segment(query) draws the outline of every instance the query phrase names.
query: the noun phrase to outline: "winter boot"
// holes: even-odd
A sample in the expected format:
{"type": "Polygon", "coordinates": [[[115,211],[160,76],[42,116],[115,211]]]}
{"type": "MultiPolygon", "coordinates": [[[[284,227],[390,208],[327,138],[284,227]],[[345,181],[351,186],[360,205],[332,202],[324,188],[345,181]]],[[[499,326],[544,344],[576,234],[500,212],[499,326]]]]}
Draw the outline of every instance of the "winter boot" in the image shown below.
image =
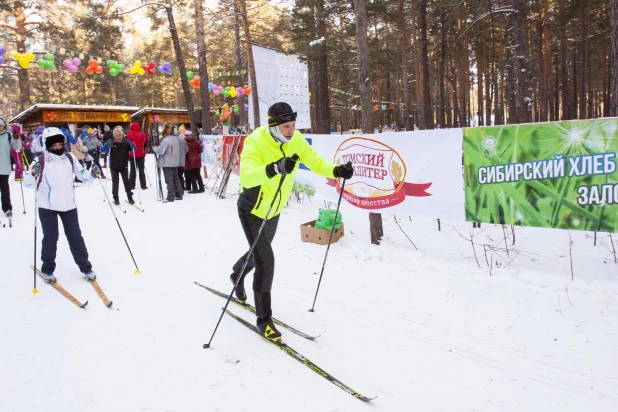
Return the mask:
{"type": "Polygon", "coordinates": [[[260,292],[254,291],[255,304],[257,319],[257,327],[262,336],[272,341],[277,342],[281,340],[281,333],[276,328],[272,321],[271,296],[271,292],[260,292]]]}
{"type": "Polygon", "coordinates": [[[7,210],[6,212],[5,210],[5,214],[7,217],[11,217],[13,215],[12,210],[7,210]]]}
{"type": "Polygon", "coordinates": [[[118,205],[116,206],[120,205],[119,199],[115,197],[114,197],[113,201],[114,205],[118,205]]]}
{"type": "MultiPolygon", "coordinates": [[[[236,297],[239,301],[244,302],[246,301],[247,297],[244,286],[244,277],[243,277],[235,288],[234,290],[236,297]]],[[[238,275],[235,273],[231,273],[230,278],[231,281],[235,286],[238,275]]]]}
{"type": "Polygon", "coordinates": [[[53,273],[43,273],[43,278],[45,282],[49,283],[53,283],[57,281],[57,280],[53,273]]]}
{"type": "Polygon", "coordinates": [[[278,331],[273,323],[271,318],[261,319],[263,318],[257,318],[257,327],[263,337],[272,341],[277,342],[281,341],[281,333],[278,331]]]}
{"type": "Polygon", "coordinates": [[[84,275],[85,277],[90,280],[94,280],[96,279],[96,275],[95,274],[92,270],[89,270],[84,273],[84,275]]]}
{"type": "Polygon", "coordinates": [[[135,203],[133,198],[132,196],[128,198],[128,202],[132,205],[136,204],[135,203]]]}

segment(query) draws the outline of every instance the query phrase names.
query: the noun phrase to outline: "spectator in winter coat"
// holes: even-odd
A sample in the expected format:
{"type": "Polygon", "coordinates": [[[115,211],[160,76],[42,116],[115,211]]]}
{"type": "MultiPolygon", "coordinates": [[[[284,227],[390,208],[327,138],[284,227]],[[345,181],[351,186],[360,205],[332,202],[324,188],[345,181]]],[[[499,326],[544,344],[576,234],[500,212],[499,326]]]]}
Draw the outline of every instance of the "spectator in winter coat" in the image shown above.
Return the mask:
{"type": "Polygon", "coordinates": [[[87,132],[84,130],[81,135],[77,134],[72,138],[70,149],[71,152],[83,166],[84,162],[85,153],[89,151],[83,144],[83,138],[87,136],[87,132]]]}
{"type": "Polygon", "coordinates": [[[182,200],[184,192],[179,179],[178,173],[178,169],[180,162],[180,140],[174,134],[174,125],[170,123],[165,123],[163,129],[163,138],[158,146],[153,147],[154,152],[158,156],[158,167],[162,168],[167,188],[167,198],[163,200],[164,203],[171,202],[175,200],[182,200]]]}
{"type": "MultiPolygon", "coordinates": [[[[91,175],[65,147],[66,137],[59,128],[46,128],[43,134],[43,140],[46,150],[32,165],[30,173],[26,175],[25,184],[27,188],[35,189],[39,216],[43,233],[41,256],[42,264],[41,271],[46,282],[55,282],[56,278],[53,273],[56,267],[55,260],[58,240],[59,236],[58,217],[62,220],[65,234],[69,243],[71,253],[81,272],[90,280],[96,279],[92,266],[88,258],[88,252],[80,230],[73,181],[74,175],[84,182],[91,181],[91,175]]],[[[100,173],[94,166],[92,173],[100,173]]]]}
{"type": "Polygon", "coordinates": [[[144,168],[145,156],[144,148],[149,144],[145,134],[141,131],[139,123],[135,122],[130,125],[131,132],[127,136],[127,140],[128,140],[134,143],[136,149],[134,153],[130,153],[131,158],[130,167],[130,182],[132,190],[134,190],[136,186],[136,179],[137,175],[136,166],[139,171],[139,177],[141,189],[146,190],[147,188],[144,168]]]}
{"type": "Polygon", "coordinates": [[[201,163],[201,148],[200,144],[193,136],[192,132],[189,130],[185,132],[185,137],[184,139],[188,147],[188,151],[186,155],[185,166],[186,187],[190,189],[188,193],[201,193],[205,191],[203,181],[200,173],[201,163]]]}
{"type": "Polygon", "coordinates": [[[22,147],[20,139],[15,139],[9,132],[7,128],[8,124],[5,118],[0,117],[0,197],[2,210],[6,216],[12,216],[12,207],[10,198],[9,179],[12,170],[11,163],[11,150],[20,151],[22,147]]]}
{"type": "Polygon", "coordinates": [[[178,175],[183,192],[189,190],[188,186],[185,181],[184,177],[185,163],[186,159],[186,155],[188,152],[188,147],[184,139],[185,132],[187,131],[183,131],[182,134],[183,138],[176,136],[179,141],[179,158],[178,175]]]}
{"type": "MultiPolygon", "coordinates": [[[[104,125],[104,131],[103,135],[102,144],[105,145],[108,141],[113,139],[113,133],[108,125],[104,125]]],[[[107,154],[105,154],[104,157],[104,167],[107,167],[107,154]]]]}
{"type": "Polygon", "coordinates": [[[129,204],[134,204],[133,195],[130,186],[128,175],[128,171],[129,153],[135,150],[133,143],[125,139],[123,129],[118,125],[113,132],[114,139],[107,142],[102,149],[103,153],[109,153],[109,162],[112,178],[112,191],[114,204],[119,205],[119,176],[122,176],[123,183],[129,204]]]}
{"type": "MultiPolygon", "coordinates": [[[[82,139],[83,143],[92,159],[92,162],[87,162],[87,167],[89,170],[93,162],[100,170],[101,168],[99,161],[102,145],[98,138],[97,138],[93,132],[87,132],[86,136],[82,139]]],[[[106,178],[102,173],[100,178],[106,178]]]]}
{"type": "MultiPolygon", "coordinates": [[[[23,181],[23,174],[24,168],[21,147],[17,150],[11,147],[11,154],[13,161],[15,165],[15,172],[14,181],[23,181]]],[[[12,131],[13,139],[19,141],[21,144],[20,132],[21,134],[21,128],[18,124],[13,124],[11,128],[12,131]]]]}

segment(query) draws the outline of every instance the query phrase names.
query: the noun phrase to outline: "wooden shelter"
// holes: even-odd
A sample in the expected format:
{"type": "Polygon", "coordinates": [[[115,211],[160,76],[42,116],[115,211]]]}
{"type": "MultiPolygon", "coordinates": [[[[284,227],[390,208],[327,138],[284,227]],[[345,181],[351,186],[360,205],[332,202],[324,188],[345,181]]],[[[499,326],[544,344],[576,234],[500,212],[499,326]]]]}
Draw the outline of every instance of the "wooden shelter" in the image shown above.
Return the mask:
{"type": "Polygon", "coordinates": [[[37,127],[41,125],[48,127],[59,127],[67,122],[71,131],[73,131],[77,128],[87,126],[94,128],[98,127],[102,129],[104,125],[108,125],[112,128],[119,125],[128,130],[131,119],[131,114],[139,110],[139,107],[131,106],[110,106],[78,105],[58,104],[38,103],[23,111],[11,119],[8,123],[16,123],[21,124],[23,129],[27,131],[36,130],[37,127]]]}

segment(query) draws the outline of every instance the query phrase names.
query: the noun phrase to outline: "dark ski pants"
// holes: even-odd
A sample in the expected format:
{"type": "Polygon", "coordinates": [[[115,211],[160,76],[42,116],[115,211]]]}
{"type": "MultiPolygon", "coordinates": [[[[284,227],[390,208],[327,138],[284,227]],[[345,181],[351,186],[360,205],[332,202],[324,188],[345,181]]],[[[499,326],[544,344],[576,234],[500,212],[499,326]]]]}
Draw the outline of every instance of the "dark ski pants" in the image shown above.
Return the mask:
{"type": "Polygon", "coordinates": [[[5,212],[12,209],[10,197],[9,179],[9,175],[0,175],[0,194],[2,211],[5,212]]]}
{"type": "Polygon", "coordinates": [[[186,186],[189,189],[193,191],[204,191],[204,184],[202,178],[200,174],[200,168],[195,168],[193,169],[185,170],[186,186]]]}
{"type": "MultiPolygon", "coordinates": [[[[246,274],[255,268],[253,284],[258,322],[263,319],[272,317],[271,298],[271,292],[274,276],[275,262],[274,253],[271,244],[275,236],[280,215],[268,220],[257,242],[243,274],[243,281],[246,274]]],[[[256,238],[263,220],[247,211],[239,208],[238,213],[241,224],[250,247],[256,238]]],[[[245,252],[238,260],[233,268],[234,274],[239,274],[243,266],[249,252],[245,252]]]]}
{"type": "Polygon", "coordinates": [[[164,167],[162,168],[167,188],[167,201],[174,201],[176,197],[182,199],[184,190],[180,182],[178,174],[178,167],[164,167]]]}
{"type": "Polygon", "coordinates": [[[144,168],[145,156],[140,158],[130,158],[129,163],[130,161],[130,180],[131,188],[135,190],[136,184],[136,180],[137,176],[136,165],[139,172],[140,185],[142,189],[147,189],[145,172],[144,168]]]}
{"type": "Polygon", "coordinates": [[[119,176],[122,176],[123,183],[125,191],[127,195],[129,201],[133,199],[133,195],[130,187],[128,175],[128,168],[124,168],[120,169],[111,168],[112,182],[112,192],[114,200],[117,201],[119,200],[119,176]]]}
{"type": "Polygon", "coordinates": [[[38,211],[43,233],[41,256],[42,264],[41,271],[45,273],[54,273],[56,265],[55,261],[57,248],[57,242],[59,237],[58,216],[60,217],[74,260],[82,273],[92,269],[92,266],[88,259],[88,254],[84,240],[82,236],[79,224],[77,208],[68,211],[62,212],[41,208],[38,211]]]}

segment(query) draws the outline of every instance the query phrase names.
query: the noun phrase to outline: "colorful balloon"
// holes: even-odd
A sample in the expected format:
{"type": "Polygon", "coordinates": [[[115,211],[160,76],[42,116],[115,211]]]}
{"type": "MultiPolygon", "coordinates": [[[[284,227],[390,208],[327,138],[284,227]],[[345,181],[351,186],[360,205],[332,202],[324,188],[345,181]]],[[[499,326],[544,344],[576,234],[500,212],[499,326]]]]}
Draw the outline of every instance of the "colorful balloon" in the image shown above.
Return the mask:
{"type": "Polygon", "coordinates": [[[66,67],[69,72],[74,73],[78,71],[78,67],[81,63],[81,60],[76,57],[71,60],[67,59],[63,61],[63,65],[66,67]]]}
{"type": "Polygon", "coordinates": [[[29,68],[31,63],[35,58],[35,56],[31,53],[23,54],[19,53],[15,53],[14,52],[13,57],[19,64],[22,68],[27,69],[29,68]]]}
{"type": "Polygon", "coordinates": [[[4,64],[5,62],[5,60],[3,56],[5,54],[6,50],[3,46],[0,46],[0,64],[4,64]]]}
{"type": "Polygon", "coordinates": [[[171,64],[168,62],[163,62],[163,64],[158,67],[159,72],[164,74],[171,75],[172,73],[171,64]]]}
{"type": "Polygon", "coordinates": [[[93,73],[101,74],[103,70],[97,60],[91,59],[88,63],[87,73],[90,74],[95,74],[93,73]]]}
{"type": "Polygon", "coordinates": [[[136,74],[140,75],[140,76],[145,74],[145,70],[142,68],[142,64],[141,61],[135,61],[133,67],[129,70],[130,74],[136,74]]]}
{"type": "Polygon", "coordinates": [[[190,71],[187,71],[186,73],[186,77],[188,81],[191,81],[194,76],[195,76],[194,72],[190,71]]]}
{"type": "Polygon", "coordinates": [[[154,62],[151,62],[147,65],[142,65],[142,69],[147,73],[153,76],[156,65],[154,62]]]}

